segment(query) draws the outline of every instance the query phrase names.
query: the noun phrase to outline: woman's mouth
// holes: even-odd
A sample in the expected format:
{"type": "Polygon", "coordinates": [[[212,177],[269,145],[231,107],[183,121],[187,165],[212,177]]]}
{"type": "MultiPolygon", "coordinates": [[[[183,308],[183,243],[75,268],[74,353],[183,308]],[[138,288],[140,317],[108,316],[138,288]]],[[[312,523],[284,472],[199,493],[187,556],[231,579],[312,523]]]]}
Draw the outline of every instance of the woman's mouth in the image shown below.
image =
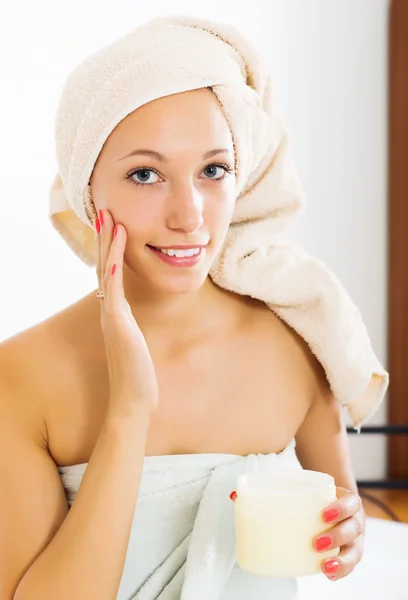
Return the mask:
{"type": "Polygon", "coordinates": [[[183,267],[191,267],[197,264],[201,260],[204,255],[206,250],[206,246],[176,246],[172,248],[168,247],[163,247],[163,248],[147,245],[147,248],[159,259],[172,266],[183,267]]]}

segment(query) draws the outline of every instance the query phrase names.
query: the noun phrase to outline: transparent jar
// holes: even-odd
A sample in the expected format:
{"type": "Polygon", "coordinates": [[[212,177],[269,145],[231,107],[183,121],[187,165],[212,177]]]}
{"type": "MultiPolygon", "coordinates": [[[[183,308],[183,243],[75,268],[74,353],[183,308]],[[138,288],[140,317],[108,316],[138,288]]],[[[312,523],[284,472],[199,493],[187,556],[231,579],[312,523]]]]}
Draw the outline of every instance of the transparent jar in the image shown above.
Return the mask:
{"type": "Polygon", "coordinates": [[[321,572],[322,561],[339,553],[340,549],[336,548],[325,552],[317,552],[312,545],[313,540],[317,534],[330,530],[333,526],[323,522],[322,511],[336,499],[336,488],[334,478],[330,475],[314,471],[292,468],[267,472],[263,471],[243,474],[238,477],[236,490],[237,496],[234,503],[237,562],[244,570],[259,575],[284,578],[305,576],[321,572]]]}

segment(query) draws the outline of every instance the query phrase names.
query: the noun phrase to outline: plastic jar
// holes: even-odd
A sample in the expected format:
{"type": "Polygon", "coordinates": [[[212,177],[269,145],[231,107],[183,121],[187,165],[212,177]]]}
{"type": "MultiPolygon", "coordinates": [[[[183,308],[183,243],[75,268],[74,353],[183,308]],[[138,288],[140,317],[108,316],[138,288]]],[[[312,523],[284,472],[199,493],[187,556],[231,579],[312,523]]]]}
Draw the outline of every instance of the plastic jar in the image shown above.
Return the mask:
{"type": "Polygon", "coordinates": [[[336,499],[336,488],[333,476],[319,472],[294,468],[263,472],[251,472],[239,476],[237,482],[237,496],[234,503],[237,561],[241,568],[255,574],[273,577],[296,577],[320,573],[322,561],[339,553],[340,549],[336,548],[325,552],[317,552],[312,545],[313,540],[316,535],[333,528],[322,520],[322,511],[336,499]]]}

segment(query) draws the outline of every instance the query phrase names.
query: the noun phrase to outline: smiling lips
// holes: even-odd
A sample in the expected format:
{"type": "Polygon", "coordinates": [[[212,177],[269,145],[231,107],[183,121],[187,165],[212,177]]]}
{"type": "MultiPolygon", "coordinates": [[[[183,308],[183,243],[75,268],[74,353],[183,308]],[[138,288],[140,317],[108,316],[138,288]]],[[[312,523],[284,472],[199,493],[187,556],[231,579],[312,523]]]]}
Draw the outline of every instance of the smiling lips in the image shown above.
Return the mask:
{"type": "Polygon", "coordinates": [[[205,245],[191,246],[160,247],[160,248],[148,245],[147,247],[161,260],[173,266],[184,267],[191,267],[198,263],[205,252],[205,245]]]}

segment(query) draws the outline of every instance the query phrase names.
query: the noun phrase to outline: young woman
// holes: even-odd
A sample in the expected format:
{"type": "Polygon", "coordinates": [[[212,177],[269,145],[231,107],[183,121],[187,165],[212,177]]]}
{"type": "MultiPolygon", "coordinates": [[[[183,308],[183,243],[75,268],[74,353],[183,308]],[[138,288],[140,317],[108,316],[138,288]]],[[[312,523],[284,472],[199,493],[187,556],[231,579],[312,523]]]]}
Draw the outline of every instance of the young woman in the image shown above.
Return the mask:
{"type": "MultiPolygon", "coordinates": [[[[113,600],[117,595],[130,546],[138,550],[132,568],[136,574],[146,550],[133,524],[144,463],[150,457],[219,454],[245,456],[252,454],[283,455],[296,439],[296,453],[302,467],[329,473],[335,478],[338,499],[327,510],[333,529],[313,541],[316,552],[340,546],[342,551],[335,560],[322,561],[322,570],[329,578],[338,579],[350,573],[363,556],[364,515],[352,470],[339,402],[333,397],[322,367],[301,338],[261,302],[219,288],[208,275],[229,228],[236,195],[233,139],[225,117],[211,89],[197,89],[152,100],[128,115],[112,130],[91,173],[90,192],[96,209],[95,232],[98,248],[98,289],[49,319],[3,342],[0,347],[0,477],[3,492],[0,496],[0,600],[92,599],[113,600]],[[79,486],[69,504],[60,473],[74,465],[87,465],[79,486]]],[[[293,598],[282,591],[279,599],[293,598]]],[[[163,544],[169,531],[163,526],[163,544]]],[[[165,598],[179,598],[178,592],[165,598]]],[[[147,579],[148,572],[135,580],[147,579]]]]}

